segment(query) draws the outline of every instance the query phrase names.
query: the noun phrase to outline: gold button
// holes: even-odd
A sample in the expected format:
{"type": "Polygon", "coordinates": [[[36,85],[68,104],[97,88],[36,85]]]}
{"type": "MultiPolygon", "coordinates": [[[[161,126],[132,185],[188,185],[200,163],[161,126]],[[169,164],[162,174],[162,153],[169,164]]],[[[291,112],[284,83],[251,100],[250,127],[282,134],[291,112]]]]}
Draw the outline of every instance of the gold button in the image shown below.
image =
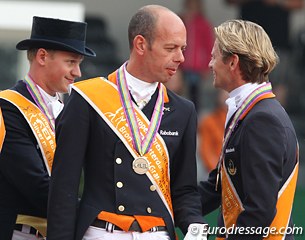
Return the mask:
{"type": "Polygon", "coordinates": [[[153,212],[152,211],[152,210],[149,206],[147,209],[148,214],[149,213],[153,212]]]}
{"type": "Polygon", "coordinates": [[[155,191],[156,190],[156,186],[155,185],[151,185],[150,187],[150,191],[155,191]]]}
{"type": "Polygon", "coordinates": [[[120,158],[116,158],[116,162],[117,164],[121,164],[122,163],[122,159],[120,158]]]}
{"type": "Polygon", "coordinates": [[[125,208],[123,205],[120,205],[118,208],[119,211],[122,212],[126,209],[125,208]]]}
{"type": "Polygon", "coordinates": [[[117,182],[117,184],[116,184],[118,188],[122,188],[123,187],[123,183],[121,182],[117,182]]]}

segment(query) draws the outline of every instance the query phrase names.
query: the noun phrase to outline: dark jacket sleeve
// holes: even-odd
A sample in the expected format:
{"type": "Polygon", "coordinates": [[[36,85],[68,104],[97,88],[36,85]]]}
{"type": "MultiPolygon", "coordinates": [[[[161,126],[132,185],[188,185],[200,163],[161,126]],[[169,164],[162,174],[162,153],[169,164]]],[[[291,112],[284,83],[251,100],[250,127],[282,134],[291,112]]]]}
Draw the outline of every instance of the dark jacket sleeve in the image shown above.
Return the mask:
{"type": "MultiPolygon", "coordinates": [[[[276,205],[278,196],[278,192],[281,186],[283,179],[283,170],[284,160],[286,153],[287,139],[286,130],[282,125],[279,119],[270,114],[259,112],[252,116],[243,123],[246,126],[241,134],[241,169],[242,177],[241,181],[243,184],[242,189],[244,194],[243,199],[243,203],[244,211],[238,216],[236,227],[269,227],[276,213],[276,205]]],[[[243,239],[263,239],[262,235],[252,235],[247,237],[244,235],[229,235],[229,239],[236,240],[243,239]]]]}
{"type": "MultiPolygon", "coordinates": [[[[16,192],[26,199],[24,200],[29,202],[33,209],[37,209],[41,216],[46,216],[47,205],[49,185],[49,176],[47,172],[35,138],[28,124],[23,116],[17,108],[10,103],[4,100],[1,100],[1,106],[6,130],[6,134],[0,158],[0,165],[1,173],[16,192]]],[[[23,213],[27,213],[27,209],[24,210],[20,209],[23,213]]],[[[28,214],[36,214],[29,211],[28,214]]]]}
{"type": "Polygon", "coordinates": [[[89,106],[82,97],[73,90],[64,108],[57,126],[56,134],[57,146],[53,166],[50,187],[48,211],[48,227],[47,232],[48,240],[74,240],[75,228],[77,214],[78,196],[79,183],[86,150],[86,145],[88,141],[89,111],[88,112],[89,106]]]}
{"type": "Polygon", "coordinates": [[[219,175],[219,180],[218,185],[216,190],[217,174],[218,170],[216,166],[216,168],[210,172],[207,180],[205,181],[200,181],[200,182],[198,187],[201,198],[202,206],[202,215],[206,215],[218,208],[221,204],[221,185],[220,183],[221,179],[219,175]]]}
{"type": "MultiPolygon", "coordinates": [[[[179,151],[173,156],[171,168],[171,186],[173,206],[174,208],[175,223],[182,231],[185,234],[190,223],[205,223],[202,216],[200,197],[197,188],[197,178],[196,155],[196,142],[197,120],[197,115],[194,107],[192,104],[190,110],[189,110],[189,116],[179,151]]],[[[186,116],[188,113],[184,112],[186,116]]]]}

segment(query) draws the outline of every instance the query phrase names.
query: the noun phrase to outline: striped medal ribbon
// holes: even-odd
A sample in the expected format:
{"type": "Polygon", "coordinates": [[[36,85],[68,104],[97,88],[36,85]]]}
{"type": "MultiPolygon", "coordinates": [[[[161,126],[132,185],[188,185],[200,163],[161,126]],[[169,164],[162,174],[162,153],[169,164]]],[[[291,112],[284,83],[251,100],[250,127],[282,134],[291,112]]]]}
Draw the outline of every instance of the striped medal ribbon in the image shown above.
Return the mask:
{"type": "Polygon", "coordinates": [[[50,126],[54,132],[55,126],[55,120],[52,116],[47,107],[47,105],[42,96],[37,86],[37,85],[32,79],[28,73],[24,78],[24,81],[28,90],[35,102],[38,107],[45,115],[49,121],[50,125],[50,126]]]}
{"type": "Polygon", "coordinates": [[[162,113],[164,104],[163,88],[160,82],[158,85],[159,91],[158,96],[147,132],[145,134],[141,134],[139,128],[136,114],[131,97],[129,92],[125,74],[124,70],[126,63],[118,69],[117,74],[117,84],[119,92],[120,98],[131,134],[133,146],[139,155],[140,156],[133,161],[133,167],[134,171],[138,174],[145,174],[148,170],[150,165],[148,160],[144,156],[149,150],[158,132],[158,131],[162,117],[162,113]]]}
{"type": "Polygon", "coordinates": [[[219,179],[220,170],[224,154],[224,150],[230,137],[238,122],[245,117],[245,116],[256,103],[262,99],[269,96],[273,96],[271,83],[270,82],[256,88],[256,89],[251,92],[249,96],[245,99],[240,107],[237,111],[234,117],[229,126],[228,130],[225,135],[224,137],[221,154],[218,163],[218,168],[216,182],[215,190],[217,191],[217,187],[219,179]]]}

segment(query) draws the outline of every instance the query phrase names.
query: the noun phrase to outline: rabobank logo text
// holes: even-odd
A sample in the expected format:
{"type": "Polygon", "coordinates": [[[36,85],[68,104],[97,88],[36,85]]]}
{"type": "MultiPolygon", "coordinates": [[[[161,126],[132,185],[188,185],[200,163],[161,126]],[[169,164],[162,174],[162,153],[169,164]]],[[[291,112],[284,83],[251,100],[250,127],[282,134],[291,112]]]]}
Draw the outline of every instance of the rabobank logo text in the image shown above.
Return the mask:
{"type": "Polygon", "coordinates": [[[178,131],[172,131],[160,130],[160,135],[165,136],[179,136],[179,135],[178,131]]]}

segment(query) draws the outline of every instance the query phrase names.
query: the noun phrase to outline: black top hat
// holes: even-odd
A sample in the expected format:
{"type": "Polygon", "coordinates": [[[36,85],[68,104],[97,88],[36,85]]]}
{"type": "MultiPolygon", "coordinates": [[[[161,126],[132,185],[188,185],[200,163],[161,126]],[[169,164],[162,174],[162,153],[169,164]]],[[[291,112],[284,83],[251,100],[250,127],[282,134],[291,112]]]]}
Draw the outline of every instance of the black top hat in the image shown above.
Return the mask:
{"type": "Polygon", "coordinates": [[[76,22],[57,19],[38,17],[34,15],[33,20],[31,38],[19,42],[16,46],[17,49],[22,50],[27,50],[33,48],[44,48],[48,49],[57,50],[68,51],[78,53],[82,55],[95,57],[96,56],[95,52],[89,48],[85,46],[87,23],[81,22],[76,22]]]}

